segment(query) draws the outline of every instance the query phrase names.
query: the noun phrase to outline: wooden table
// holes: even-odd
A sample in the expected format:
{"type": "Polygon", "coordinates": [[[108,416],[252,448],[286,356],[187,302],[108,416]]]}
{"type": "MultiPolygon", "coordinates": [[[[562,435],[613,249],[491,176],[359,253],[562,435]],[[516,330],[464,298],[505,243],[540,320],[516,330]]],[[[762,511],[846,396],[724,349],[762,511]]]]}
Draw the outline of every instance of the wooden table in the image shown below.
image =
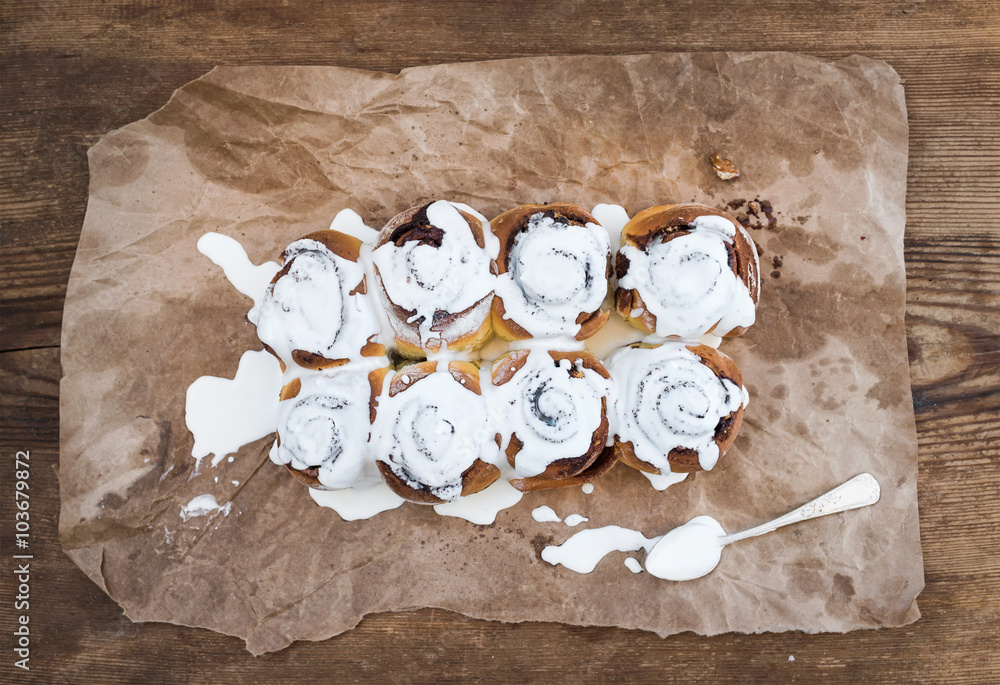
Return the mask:
{"type": "Polygon", "coordinates": [[[851,2],[518,3],[361,1],[316,5],[299,2],[45,0],[3,3],[2,163],[2,452],[4,460],[0,506],[3,592],[0,598],[0,681],[53,683],[264,682],[458,682],[479,681],[636,682],[1000,682],[1000,214],[1000,2],[857,1],[851,2]],[[833,59],[857,53],[888,61],[904,79],[910,126],[906,251],[910,367],[919,439],[921,524],[927,586],[919,600],[923,618],[911,627],[837,635],[786,634],[658,637],[642,632],[533,623],[510,625],[478,621],[438,609],[370,616],[356,629],[326,642],[297,644],[279,653],[252,658],[237,638],[166,624],[136,625],[62,553],[58,541],[58,418],[60,325],[65,289],[86,207],[88,175],[86,149],[108,131],[145,116],[165,103],[173,90],[218,64],[323,64],[391,71],[414,65],[544,54],[601,54],[710,50],[791,50],[833,59]],[[30,674],[13,668],[14,453],[31,452],[32,553],[30,674]]]}

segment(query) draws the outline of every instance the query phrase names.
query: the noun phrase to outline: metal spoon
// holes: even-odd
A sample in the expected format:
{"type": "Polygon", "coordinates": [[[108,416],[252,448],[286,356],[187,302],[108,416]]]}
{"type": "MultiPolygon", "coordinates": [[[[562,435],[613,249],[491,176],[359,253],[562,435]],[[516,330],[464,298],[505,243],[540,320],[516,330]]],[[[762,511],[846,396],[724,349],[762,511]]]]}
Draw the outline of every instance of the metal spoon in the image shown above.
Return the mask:
{"type": "Polygon", "coordinates": [[[722,548],[736,541],[765,534],[783,526],[874,504],[879,500],[880,490],[878,483],[872,475],[865,473],[859,475],[791,512],[769,522],[739,533],[728,535],[717,521],[709,516],[699,516],[663,536],[648,553],[645,562],[645,568],[651,575],[668,580],[689,580],[701,577],[712,571],[720,561],[722,548]]]}

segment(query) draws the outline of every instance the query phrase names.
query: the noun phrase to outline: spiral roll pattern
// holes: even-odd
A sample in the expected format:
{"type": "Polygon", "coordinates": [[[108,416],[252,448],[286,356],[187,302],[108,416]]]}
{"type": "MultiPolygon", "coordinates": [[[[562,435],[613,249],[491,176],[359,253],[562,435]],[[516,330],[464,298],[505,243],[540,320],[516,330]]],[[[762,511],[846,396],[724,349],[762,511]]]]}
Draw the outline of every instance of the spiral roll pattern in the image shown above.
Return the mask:
{"type": "Polygon", "coordinates": [[[612,359],[611,370],[618,388],[615,411],[617,421],[616,444],[620,459],[641,470],[662,473],[712,469],[734,440],[741,421],[746,395],[739,372],[732,360],[713,349],[702,345],[687,346],[682,343],[664,343],[659,345],[637,344],[624,349],[612,359]]]}
{"type": "Polygon", "coordinates": [[[607,318],[607,313],[600,310],[607,293],[610,259],[610,244],[607,232],[598,225],[591,215],[575,205],[558,203],[549,205],[525,205],[505,212],[491,223],[500,241],[500,251],[496,292],[498,300],[494,302],[494,326],[501,337],[512,340],[536,337],[570,336],[583,339],[594,333],[607,318]]]}
{"type": "Polygon", "coordinates": [[[279,359],[286,367],[294,363],[305,368],[320,369],[339,365],[362,356],[370,338],[378,333],[378,320],[371,303],[363,291],[364,269],[357,262],[360,241],[332,231],[322,231],[293,242],[283,253],[283,266],[269,286],[261,303],[257,323],[257,336],[279,359]]]}
{"type": "Polygon", "coordinates": [[[617,258],[618,286],[616,290],[616,308],[632,325],[661,337],[697,338],[707,332],[722,336],[739,335],[754,323],[759,290],[757,253],[752,241],[738,222],[723,213],[708,207],[690,204],[650,208],[636,215],[623,229],[623,243],[617,258]]]}
{"type": "Polygon", "coordinates": [[[437,362],[425,362],[404,367],[392,378],[388,394],[379,399],[373,432],[378,438],[377,458],[380,471],[389,486],[406,499],[423,503],[450,501],[482,489],[499,477],[499,469],[486,460],[495,460],[495,447],[490,439],[486,404],[480,393],[477,368],[470,363],[452,362],[439,368],[437,362]]]}
{"type": "Polygon", "coordinates": [[[271,455],[272,461],[289,466],[310,486],[330,490],[349,488],[360,479],[367,456],[370,430],[369,409],[371,387],[367,373],[347,370],[330,375],[315,374],[292,384],[292,390],[282,393],[290,396],[280,402],[276,443],[271,455]]]}
{"type": "Polygon", "coordinates": [[[411,357],[422,357],[425,350],[436,351],[443,348],[457,350],[470,349],[481,343],[490,333],[489,321],[494,289],[494,260],[486,245],[496,241],[480,219],[448,202],[439,201],[407,210],[391,220],[381,231],[372,257],[383,298],[401,352],[411,357]]]}

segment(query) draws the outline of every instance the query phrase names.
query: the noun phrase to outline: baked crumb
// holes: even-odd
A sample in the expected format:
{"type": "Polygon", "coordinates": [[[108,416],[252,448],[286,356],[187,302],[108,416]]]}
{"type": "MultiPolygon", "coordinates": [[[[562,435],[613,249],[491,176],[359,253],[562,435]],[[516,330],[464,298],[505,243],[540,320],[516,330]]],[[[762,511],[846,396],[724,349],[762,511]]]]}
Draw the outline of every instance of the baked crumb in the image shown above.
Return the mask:
{"type": "Polygon", "coordinates": [[[732,180],[740,176],[740,172],[730,160],[723,158],[720,154],[716,153],[710,156],[710,161],[717,176],[721,179],[727,181],[732,180]]]}

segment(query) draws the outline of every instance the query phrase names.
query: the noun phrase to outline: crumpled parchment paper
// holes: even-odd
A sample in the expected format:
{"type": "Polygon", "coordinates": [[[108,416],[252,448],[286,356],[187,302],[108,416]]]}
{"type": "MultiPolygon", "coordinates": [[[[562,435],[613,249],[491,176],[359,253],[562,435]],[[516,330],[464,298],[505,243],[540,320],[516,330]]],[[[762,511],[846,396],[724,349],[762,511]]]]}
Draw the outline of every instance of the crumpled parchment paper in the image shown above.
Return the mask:
{"type": "Polygon", "coordinates": [[[221,67],[178,90],[159,112],[107,135],[90,150],[90,203],[68,289],[63,326],[61,405],[61,538],[65,551],[136,621],[168,621],[238,635],[257,654],[347,631],[370,612],[432,606],[501,621],[539,620],[645,629],[658,632],[838,631],[909,623],[919,616],[914,599],[923,586],[916,497],[916,445],[905,341],[903,235],[908,133],[902,85],[889,65],[857,56],[836,62],[784,53],[704,54],[557,57],[413,68],[396,75],[329,67],[221,67]],[[658,493],[637,473],[619,464],[588,496],[578,489],[530,494],[490,526],[478,526],[409,504],[366,521],[344,522],[267,458],[268,438],[249,444],[230,461],[196,473],[184,417],[186,387],[202,374],[233,377],[242,351],[261,348],[244,316],[250,304],[195,247],[200,235],[213,230],[238,238],[256,263],[275,258],[289,241],[327,225],[338,210],[352,207],[375,228],[403,209],[434,197],[466,202],[489,216],[524,202],[620,203],[632,213],[655,204],[692,200],[720,207],[737,198],[769,200],[777,225],[750,231],[762,250],[763,287],[757,325],[721,349],[738,361],[752,395],[741,436],[717,468],[658,493]],[[717,571],[699,580],[676,584],[629,572],[615,552],[585,576],[540,561],[539,551],[582,529],[534,521],[529,512],[540,504],[589,517],[588,527],[616,524],[657,536],[699,514],[712,514],[731,532],[771,519],[865,470],[881,481],[883,499],[874,507],[812,521],[727,548],[717,571]],[[199,494],[213,494],[231,513],[181,520],[179,508],[199,494]],[[707,159],[719,151],[742,170],[735,182],[719,181],[707,159]]]}

